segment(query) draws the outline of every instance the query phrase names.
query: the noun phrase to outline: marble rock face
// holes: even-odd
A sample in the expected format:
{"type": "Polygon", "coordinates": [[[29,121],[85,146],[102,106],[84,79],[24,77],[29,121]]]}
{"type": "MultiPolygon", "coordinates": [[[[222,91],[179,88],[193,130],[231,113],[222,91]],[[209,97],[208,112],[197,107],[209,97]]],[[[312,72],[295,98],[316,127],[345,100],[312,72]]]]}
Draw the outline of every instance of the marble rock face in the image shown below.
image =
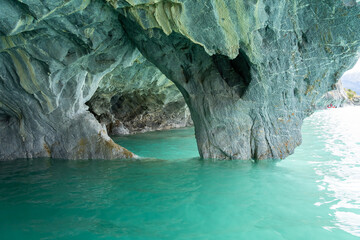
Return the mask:
{"type": "MultiPolygon", "coordinates": [[[[194,123],[199,152],[202,158],[239,159],[249,159],[286,158],[301,142],[301,127],[303,119],[313,112],[315,102],[332,87],[346,70],[352,67],[359,56],[360,36],[360,7],[358,1],[352,0],[321,1],[317,0],[260,0],[254,1],[232,0],[166,0],[1,0],[0,25],[0,159],[46,157],[76,159],[83,158],[132,158],[134,154],[117,145],[109,138],[105,127],[99,123],[102,114],[111,116],[104,119],[104,124],[112,117],[120,121],[118,131],[130,131],[125,122],[136,122],[132,127],[150,126],[155,129],[157,125],[149,123],[158,120],[160,115],[171,114],[185,116],[186,110],[178,93],[171,96],[175,86],[179,89],[189,109],[194,123]],[[173,86],[166,86],[163,74],[173,82],[173,86]],[[164,110],[169,103],[177,103],[177,107],[164,110]],[[144,116],[147,120],[143,122],[136,116],[144,116]],[[98,119],[91,113],[86,102],[98,119]]],[[[160,119],[160,125],[168,120],[173,122],[181,116],[160,119]]]]}
{"type": "Polygon", "coordinates": [[[68,1],[24,1],[2,0],[0,14],[0,159],[47,157],[72,159],[91,158],[130,158],[136,156],[127,150],[115,144],[109,137],[106,131],[91,113],[87,111],[86,103],[92,96],[96,90],[101,79],[116,67],[130,65],[134,59],[138,56],[138,52],[128,39],[112,8],[100,1],[76,0],[68,1]]]}
{"type": "Polygon", "coordinates": [[[200,154],[202,158],[249,159],[286,158],[301,142],[301,127],[303,119],[313,112],[315,101],[326,93],[345,71],[354,65],[359,53],[359,33],[356,29],[360,26],[360,5],[354,1],[320,1],[316,0],[298,1],[239,1],[235,0],[221,1],[142,1],[138,0],[126,5],[124,1],[111,1],[112,5],[121,13],[120,19],[128,35],[147,59],[155,65],[178,86],[188,105],[195,125],[196,137],[200,154]]]}

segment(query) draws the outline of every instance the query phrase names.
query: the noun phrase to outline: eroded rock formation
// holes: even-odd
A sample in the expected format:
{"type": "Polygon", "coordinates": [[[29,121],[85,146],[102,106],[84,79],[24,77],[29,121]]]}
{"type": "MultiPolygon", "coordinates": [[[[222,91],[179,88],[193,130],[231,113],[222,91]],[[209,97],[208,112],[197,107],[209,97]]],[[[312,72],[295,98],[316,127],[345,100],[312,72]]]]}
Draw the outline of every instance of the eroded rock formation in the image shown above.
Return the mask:
{"type": "Polygon", "coordinates": [[[129,7],[112,3],[122,15],[121,20],[126,31],[141,52],[178,86],[190,109],[194,123],[200,155],[205,158],[227,158],[249,159],[283,158],[292,153],[301,142],[301,122],[311,111],[315,101],[329,90],[347,68],[355,63],[359,45],[359,33],[355,29],[360,24],[359,7],[355,1],[339,1],[325,2],[313,0],[303,1],[230,1],[189,1],[157,2],[142,4],[133,4],[129,7]]]}
{"type": "MultiPolygon", "coordinates": [[[[319,1],[315,0],[270,1],[208,0],[201,1],[177,0],[61,0],[51,1],[29,0],[1,0],[0,15],[0,159],[48,156],[58,158],[103,158],[134,157],[132,153],[112,142],[106,131],[89,111],[85,103],[89,101],[103,78],[102,87],[112,83],[111,72],[125,76],[126,68],[133,66],[140,52],[177,86],[189,108],[195,125],[196,137],[200,154],[203,158],[240,159],[285,158],[301,143],[301,121],[311,113],[315,102],[336,83],[342,73],[353,65],[358,57],[360,42],[360,5],[354,0],[319,1]]],[[[121,88],[131,88],[131,77],[129,73],[129,86],[123,77],[121,88]]]]}
{"type": "Polygon", "coordinates": [[[0,106],[0,159],[43,157],[64,158],[74,159],[81,158],[99,158],[134,157],[132,153],[114,143],[92,114],[88,112],[85,104],[92,96],[96,90],[100,80],[117,66],[126,66],[131,63],[138,53],[125,35],[117,16],[109,6],[100,1],[23,1],[1,0],[0,29],[0,106]]]}

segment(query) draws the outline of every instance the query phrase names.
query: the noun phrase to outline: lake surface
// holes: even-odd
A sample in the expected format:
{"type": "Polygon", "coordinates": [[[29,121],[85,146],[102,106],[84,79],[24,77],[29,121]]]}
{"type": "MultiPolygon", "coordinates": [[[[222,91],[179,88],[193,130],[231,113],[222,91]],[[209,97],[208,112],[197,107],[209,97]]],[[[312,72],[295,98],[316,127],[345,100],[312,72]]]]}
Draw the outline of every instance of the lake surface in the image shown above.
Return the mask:
{"type": "Polygon", "coordinates": [[[337,240],[360,239],[360,107],[319,111],[305,121],[303,128],[303,143],[292,156],[282,161],[268,161],[257,163],[249,161],[212,161],[199,159],[193,129],[184,129],[149,133],[113,139],[137,154],[149,158],[139,161],[102,161],[90,160],[74,161],[43,159],[0,162],[0,239],[147,239],[216,239],[277,240],[286,239],[337,240]]]}

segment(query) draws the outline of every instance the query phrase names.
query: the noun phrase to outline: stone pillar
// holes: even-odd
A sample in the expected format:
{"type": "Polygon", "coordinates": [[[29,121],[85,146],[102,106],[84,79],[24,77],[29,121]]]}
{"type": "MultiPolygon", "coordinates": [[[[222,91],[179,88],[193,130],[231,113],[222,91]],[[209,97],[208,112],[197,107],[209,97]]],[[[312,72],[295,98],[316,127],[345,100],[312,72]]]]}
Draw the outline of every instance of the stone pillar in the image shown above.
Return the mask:
{"type": "Polygon", "coordinates": [[[120,20],[129,37],[147,59],[158,67],[178,87],[190,109],[195,128],[197,143],[201,157],[206,158],[235,159],[253,159],[284,158],[293,153],[295,148],[301,144],[301,127],[303,119],[313,112],[316,101],[336,83],[341,75],[355,63],[359,49],[359,31],[354,30],[360,26],[360,19],[358,15],[359,5],[352,0],[350,4],[340,1],[329,3],[314,1],[283,1],[277,2],[261,1],[253,2],[228,0],[214,3],[210,1],[193,2],[189,1],[150,3],[123,8],[119,5],[115,6],[121,14],[120,20]]]}
{"type": "Polygon", "coordinates": [[[174,82],[181,92],[190,110],[195,127],[196,138],[200,155],[203,158],[232,159],[255,159],[284,158],[293,152],[294,148],[301,143],[300,129],[302,120],[295,112],[289,112],[283,108],[283,96],[281,92],[272,94],[273,99],[280,98],[279,106],[275,107],[273,103],[269,102],[265,92],[261,94],[261,85],[256,67],[249,59],[246,54],[240,50],[238,55],[234,60],[222,55],[209,56],[202,47],[193,43],[179,34],[174,33],[169,36],[162,34],[160,30],[152,29],[152,37],[145,39],[143,31],[127,19],[122,19],[125,27],[129,34],[140,50],[148,59],[158,66],[165,75],[174,82]]]}

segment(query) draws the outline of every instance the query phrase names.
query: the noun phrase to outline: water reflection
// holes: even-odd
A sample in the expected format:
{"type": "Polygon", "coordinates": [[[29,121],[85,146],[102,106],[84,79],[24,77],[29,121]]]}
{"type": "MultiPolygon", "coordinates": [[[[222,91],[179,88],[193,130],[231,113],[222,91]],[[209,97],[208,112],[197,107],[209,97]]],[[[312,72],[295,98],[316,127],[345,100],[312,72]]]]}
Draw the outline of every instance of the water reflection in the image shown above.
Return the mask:
{"type": "Polygon", "coordinates": [[[263,161],[256,163],[249,161],[225,161],[199,160],[192,128],[181,130],[118,138],[137,154],[154,158],[135,161],[114,160],[102,161],[90,160],[80,161],[54,160],[46,159],[0,162],[0,235],[0,239],[75,239],[136,239],[258,239],[295,240],[310,239],[321,240],[358,239],[360,226],[359,161],[359,135],[355,120],[359,119],[360,109],[337,109],[330,111],[319,112],[305,122],[303,129],[304,144],[292,156],[283,161],[263,161]]]}
{"type": "Polygon", "coordinates": [[[319,190],[326,190],[328,198],[323,197],[316,205],[328,205],[329,209],[333,210],[336,221],[335,225],[347,232],[360,237],[360,129],[359,125],[360,115],[360,107],[349,107],[347,108],[332,109],[318,112],[308,119],[306,124],[310,124],[314,129],[316,134],[321,142],[325,145],[325,149],[329,154],[324,158],[324,154],[318,153],[323,158],[313,163],[316,174],[321,177],[318,182],[319,186],[319,190]],[[332,111],[330,115],[328,111],[332,111]]]}

